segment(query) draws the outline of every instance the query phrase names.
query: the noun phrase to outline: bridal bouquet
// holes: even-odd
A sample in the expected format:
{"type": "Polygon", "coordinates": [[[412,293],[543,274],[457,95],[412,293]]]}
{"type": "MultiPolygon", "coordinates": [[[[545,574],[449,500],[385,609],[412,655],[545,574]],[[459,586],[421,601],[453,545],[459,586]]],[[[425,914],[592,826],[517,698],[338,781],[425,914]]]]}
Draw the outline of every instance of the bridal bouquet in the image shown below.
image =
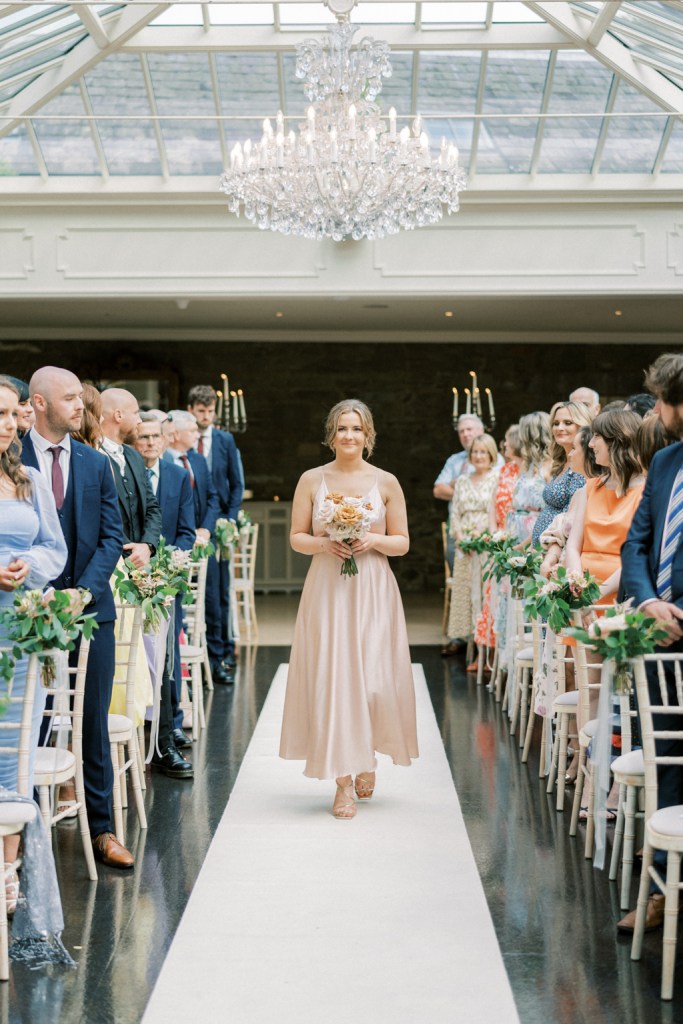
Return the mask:
{"type": "MultiPolygon", "coordinates": [[[[325,524],[328,536],[337,541],[347,542],[363,538],[377,517],[372,504],[361,497],[347,497],[335,492],[327,494],[319,509],[318,518],[325,524]]],[[[341,575],[354,576],[359,573],[353,553],[342,562],[341,575]]]]}
{"type": "Polygon", "coordinates": [[[574,628],[567,632],[602,655],[605,660],[611,659],[615,662],[612,677],[612,689],[616,695],[628,695],[632,688],[631,672],[628,663],[630,659],[653,652],[656,646],[669,637],[667,631],[654,619],[641,612],[632,610],[630,602],[609,608],[604,616],[592,622],[587,629],[574,628]]]}
{"type": "Polygon", "coordinates": [[[573,611],[593,605],[600,599],[600,589],[598,581],[588,572],[568,572],[564,566],[558,566],[555,573],[547,581],[538,576],[533,587],[529,585],[527,592],[529,613],[532,617],[546,619],[551,630],[557,635],[571,624],[573,611]]]}
{"type": "Polygon", "coordinates": [[[91,595],[87,591],[67,590],[50,590],[44,593],[38,589],[17,592],[11,606],[0,611],[0,623],[5,628],[8,642],[12,644],[11,651],[3,651],[0,657],[0,676],[9,684],[13,676],[16,659],[36,653],[41,663],[41,679],[44,686],[49,686],[56,680],[56,665],[53,656],[47,652],[56,650],[69,651],[74,650],[75,642],[81,634],[89,640],[98,625],[93,614],[83,614],[91,595]]]}

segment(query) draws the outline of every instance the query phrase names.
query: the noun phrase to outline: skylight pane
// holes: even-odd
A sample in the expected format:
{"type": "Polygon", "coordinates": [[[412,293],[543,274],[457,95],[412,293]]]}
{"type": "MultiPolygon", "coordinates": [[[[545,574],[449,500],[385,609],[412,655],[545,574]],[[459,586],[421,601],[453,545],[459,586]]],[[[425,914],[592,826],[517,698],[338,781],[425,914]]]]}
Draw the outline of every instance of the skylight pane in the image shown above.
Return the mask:
{"type": "Polygon", "coordinates": [[[32,147],[25,126],[21,125],[5,137],[0,138],[0,177],[29,176],[37,176],[39,173],[32,147]]]}
{"type": "Polygon", "coordinates": [[[549,51],[495,51],[489,54],[486,77],[483,112],[492,113],[527,114],[540,112],[547,74],[549,55],[549,51]]]}
{"type": "Polygon", "coordinates": [[[133,175],[160,174],[161,170],[151,118],[150,108],[139,58],[133,54],[115,54],[103,61],[85,75],[85,81],[93,112],[99,116],[113,116],[115,120],[98,120],[97,125],[110,173],[116,175],[129,174],[133,175]]]}
{"type": "Polygon", "coordinates": [[[666,174],[672,173],[683,174],[683,123],[677,121],[673,129],[665,154],[661,169],[661,173],[666,174]]]}
{"type": "Polygon", "coordinates": [[[392,105],[396,108],[397,112],[411,113],[412,93],[413,54],[404,52],[392,51],[391,58],[392,73],[391,77],[382,80],[382,90],[377,100],[379,105],[386,114],[392,105]]]}
{"type": "Polygon", "coordinates": [[[557,56],[548,112],[573,116],[546,119],[537,173],[563,173],[586,174],[591,172],[602,122],[601,118],[586,118],[579,115],[600,113],[605,110],[613,75],[583,51],[561,51],[557,56]]]}
{"type": "Polygon", "coordinates": [[[42,108],[33,120],[34,129],[49,173],[53,175],[86,175],[99,174],[100,170],[89,124],[83,117],[85,112],[78,84],[74,83],[42,108]],[[49,120],[53,117],[69,117],[69,120],[49,120]]]}
{"type": "Polygon", "coordinates": [[[199,3],[171,3],[168,9],[151,22],[149,23],[154,26],[163,25],[182,25],[186,26],[190,25],[199,26],[203,25],[202,8],[199,3]]]}
{"type": "Polygon", "coordinates": [[[512,0],[505,0],[505,3],[498,0],[494,3],[492,19],[493,23],[542,23],[544,19],[532,11],[523,2],[512,2],[512,0]]]}
{"type": "Polygon", "coordinates": [[[486,23],[487,7],[487,2],[443,3],[424,2],[422,6],[422,24],[466,24],[482,26],[486,23]]]}
{"type": "Polygon", "coordinates": [[[359,25],[374,24],[414,24],[416,15],[416,4],[402,2],[388,3],[366,3],[361,1],[353,11],[351,20],[359,25]]]}
{"type": "Polygon", "coordinates": [[[225,114],[240,115],[254,115],[262,118],[267,114],[276,112],[280,105],[276,54],[269,52],[244,52],[240,53],[216,53],[215,58],[220,97],[221,112],[225,114]]]}
{"type": "Polygon", "coordinates": [[[493,121],[481,121],[477,160],[477,173],[482,174],[492,173],[497,174],[529,174],[537,127],[537,119],[510,118],[493,121]]]}
{"type": "MultiPolygon", "coordinates": [[[[223,171],[217,121],[178,121],[161,121],[161,130],[171,175],[216,175],[223,171]]],[[[230,125],[226,125],[227,132],[230,125]]]]}
{"type": "Polygon", "coordinates": [[[459,162],[462,169],[468,170],[471,157],[472,141],[474,121],[449,118],[430,118],[423,121],[424,127],[430,139],[432,154],[436,155],[441,143],[442,138],[446,140],[447,144],[452,143],[456,145],[459,151],[459,162]]]}
{"type": "Polygon", "coordinates": [[[209,18],[211,23],[215,25],[261,25],[274,23],[274,7],[272,3],[234,3],[217,5],[213,4],[209,5],[209,18]]]}
{"type": "MultiPolygon", "coordinates": [[[[279,3],[279,9],[280,25],[285,26],[315,26],[335,24],[336,19],[330,10],[320,4],[279,3]]],[[[359,19],[354,17],[354,21],[359,19]]]]}
{"type": "Polygon", "coordinates": [[[437,113],[471,113],[475,111],[481,60],[480,52],[460,51],[451,53],[426,51],[421,54],[417,95],[417,107],[419,112],[424,114],[437,113]]]}
{"type": "Polygon", "coordinates": [[[194,53],[172,52],[164,53],[148,52],[147,59],[158,113],[163,116],[199,114],[216,114],[213,94],[208,56],[206,53],[194,53]]]}
{"type": "Polygon", "coordinates": [[[628,83],[621,81],[614,112],[651,113],[652,117],[621,117],[611,119],[607,132],[606,142],[600,167],[600,173],[651,173],[666,123],[666,116],[658,116],[659,110],[649,99],[628,83]]]}

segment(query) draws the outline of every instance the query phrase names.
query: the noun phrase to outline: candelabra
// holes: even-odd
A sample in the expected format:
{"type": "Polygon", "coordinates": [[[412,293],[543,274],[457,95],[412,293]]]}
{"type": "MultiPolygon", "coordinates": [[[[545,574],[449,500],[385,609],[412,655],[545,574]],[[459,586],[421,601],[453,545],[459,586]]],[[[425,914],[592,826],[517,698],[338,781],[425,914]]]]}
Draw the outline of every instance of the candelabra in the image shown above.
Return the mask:
{"type": "MultiPolygon", "coordinates": [[[[487,398],[488,412],[488,424],[484,419],[482,404],[482,390],[478,384],[478,376],[476,371],[469,371],[470,380],[470,386],[463,389],[465,404],[463,415],[477,415],[483,422],[487,432],[492,433],[495,428],[496,420],[492,389],[488,387],[482,389],[487,398]]],[[[455,385],[452,389],[453,398],[452,419],[453,429],[457,432],[459,415],[459,391],[455,385]]]]}
{"type": "Polygon", "coordinates": [[[230,390],[228,377],[226,373],[221,373],[221,386],[216,391],[216,421],[220,428],[239,434],[245,433],[247,429],[247,416],[243,389],[230,390]]]}

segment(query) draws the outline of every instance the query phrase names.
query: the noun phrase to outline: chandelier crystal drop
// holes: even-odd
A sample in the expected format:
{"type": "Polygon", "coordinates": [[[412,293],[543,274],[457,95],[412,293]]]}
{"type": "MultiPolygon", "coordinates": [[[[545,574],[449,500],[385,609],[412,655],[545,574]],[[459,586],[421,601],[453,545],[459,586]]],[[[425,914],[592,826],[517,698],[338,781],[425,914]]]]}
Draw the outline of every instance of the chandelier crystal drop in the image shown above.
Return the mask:
{"type": "Polygon", "coordinates": [[[297,47],[296,76],[304,81],[304,93],[311,103],[297,132],[286,129],[283,113],[279,110],[274,125],[266,118],[260,142],[236,144],[230,153],[230,166],[221,177],[220,188],[228,197],[228,209],[239,216],[241,212],[260,228],[312,239],[375,239],[440,221],[445,209],[450,215],[459,209],[459,194],[466,186],[466,179],[458,164],[458,149],[443,138],[438,156],[432,157],[428,138],[418,114],[410,127],[397,128],[397,114],[392,106],[386,118],[375,100],[382,88],[382,79],[392,76],[388,43],[365,37],[352,49],[356,27],[348,22],[348,11],[334,10],[333,2],[328,3],[339,21],[328,29],[327,40],[307,39],[297,47]]]}

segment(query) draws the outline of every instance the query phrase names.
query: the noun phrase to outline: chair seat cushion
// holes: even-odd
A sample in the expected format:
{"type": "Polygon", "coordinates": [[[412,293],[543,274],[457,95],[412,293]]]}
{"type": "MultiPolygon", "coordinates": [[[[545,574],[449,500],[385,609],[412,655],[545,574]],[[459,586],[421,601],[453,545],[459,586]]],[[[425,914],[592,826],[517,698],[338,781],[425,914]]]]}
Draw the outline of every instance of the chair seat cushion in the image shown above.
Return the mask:
{"type": "Polygon", "coordinates": [[[594,719],[589,721],[581,730],[581,736],[586,738],[588,740],[592,739],[595,735],[597,730],[598,724],[598,719],[594,719]]]}
{"type": "Polygon", "coordinates": [[[674,805],[674,806],[663,808],[655,812],[649,820],[648,825],[653,832],[665,835],[669,835],[683,838],[683,805],[674,805]]]}
{"type": "Polygon", "coordinates": [[[516,657],[518,661],[521,660],[533,662],[533,647],[525,647],[518,652],[516,657]]]}
{"type": "Polygon", "coordinates": [[[191,659],[202,659],[204,655],[203,649],[200,647],[187,644],[185,645],[181,644],[179,649],[180,653],[181,661],[188,661],[191,659]]]}
{"type": "Polygon", "coordinates": [[[36,778],[36,784],[38,784],[38,775],[44,775],[51,776],[55,773],[62,773],[69,770],[75,766],[75,757],[72,751],[65,748],[57,747],[38,747],[36,752],[34,773],[36,778]]]}
{"type": "Polygon", "coordinates": [[[564,709],[578,706],[578,690],[572,690],[558,695],[553,702],[553,708],[559,707],[564,709]]]}
{"type": "Polygon", "coordinates": [[[0,803],[0,828],[5,828],[17,825],[23,825],[34,820],[36,816],[37,810],[35,804],[29,803],[7,801],[0,803]]]}
{"type": "Polygon", "coordinates": [[[112,740],[116,740],[128,734],[132,733],[132,722],[127,716],[118,714],[108,714],[108,729],[109,735],[112,740]]]}
{"type": "Polygon", "coordinates": [[[639,749],[619,756],[611,764],[612,771],[628,775],[640,775],[644,776],[644,762],[643,751],[639,749]]]}

